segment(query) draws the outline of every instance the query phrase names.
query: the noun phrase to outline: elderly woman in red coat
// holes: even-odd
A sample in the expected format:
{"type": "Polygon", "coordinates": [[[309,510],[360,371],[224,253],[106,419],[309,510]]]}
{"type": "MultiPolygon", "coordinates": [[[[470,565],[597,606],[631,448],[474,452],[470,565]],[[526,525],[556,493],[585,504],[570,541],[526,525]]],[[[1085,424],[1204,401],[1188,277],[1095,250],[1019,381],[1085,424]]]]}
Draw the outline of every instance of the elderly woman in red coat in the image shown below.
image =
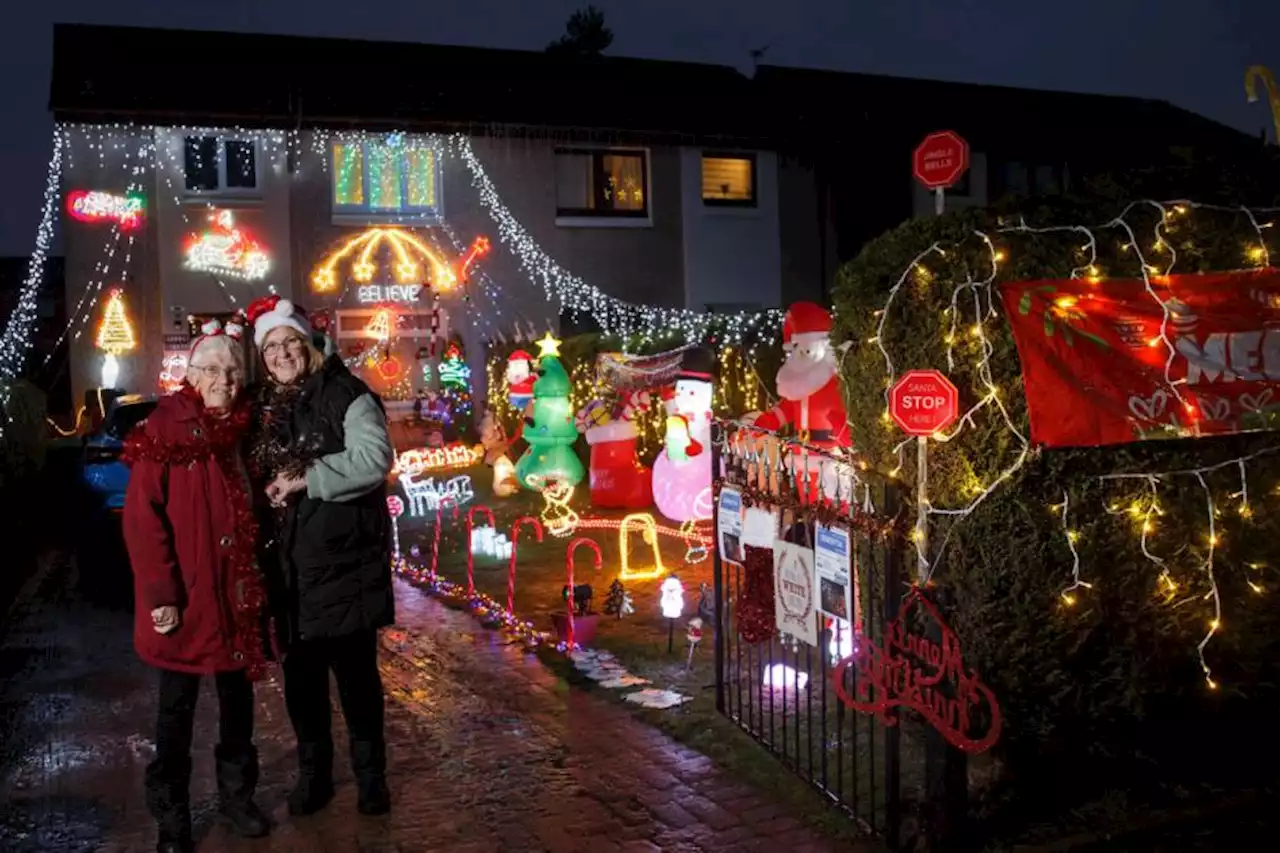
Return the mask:
{"type": "Polygon", "coordinates": [[[159,701],[154,760],[146,767],[147,804],[159,826],[158,850],[176,853],[193,849],[189,792],[194,714],[202,676],[214,676],[220,711],[219,739],[215,753],[220,810],[240,835],[265,836],[269,823],[252,799],[258,776],[258,758],[253,742],[254,682],[264,673],[266,653],[263,628],[265,605],[264,583],[255,560],[256,523],[240,446],[250,419],[250,401],[243,395],[244,359],[239,325],[218,326],[215,320],[192,346],[187,373],[188,385],[159,401],[153,413],[129,435],[124,456],[133,467],[124,505],[123,529],[135,580],[135,647],[142,660],[158,670],[159,701]]]}

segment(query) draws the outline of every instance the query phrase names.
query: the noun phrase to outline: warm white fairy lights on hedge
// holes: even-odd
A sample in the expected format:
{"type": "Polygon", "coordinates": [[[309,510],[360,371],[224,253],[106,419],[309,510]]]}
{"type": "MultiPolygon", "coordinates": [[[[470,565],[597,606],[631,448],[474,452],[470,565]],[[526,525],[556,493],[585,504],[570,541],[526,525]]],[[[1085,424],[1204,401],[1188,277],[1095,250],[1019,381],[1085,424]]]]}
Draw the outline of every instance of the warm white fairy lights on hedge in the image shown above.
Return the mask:
{"type": "Polygon", "coordinates": [[[42,284],[57,215],[60,197],[60,186],[63,167],[64,141],[60,129],[55,128],[52,153],[48,166],[40,221],[37,232],[35,248],[29,261],[27,275],[18,293],[16,303],[0,338],[0,408],[5,408],[5,415],[0,420],[0,436],[8,420],[7,405],[10,385],[21,373],[27,353],[32,345],[31,338],[36,317],[38,293],[42,284]]]}
{"type": "MultiPolygon", "coordinates": [[[[1209,643],[1222,628],[1222,601],[1214,564],[1222,537],[1216,519],[1222,513],[1204,476],[1234,466],[1240,471],[1241,487],[1229,497],[1240,500],[1239,514],[1246,520],[1253,515],[1248,498],[1247,463],[1280,452],[1278,444],[1247,455],[1197,469],[1100,475],[1100,481],[1140,481],[1146,484],[1150,500],[1132,502],[1128,508],[1104,507],[1111,516],[1127,513],[1140,520],[1139,544],[1144,557],[1159,569],[1158,589],[1174,607],[1194,599],[1212,602],[1212,612],[1205,635],[1197,645],[1198,659],[1209,688],[1217,688],[1204,653],[1209,643]],[[1208,532],[1198,569],[1207,584],[1207,592],[1176,600],[1179,587],[1166,560],[1150,551],[1150,537],[1161,514],[1158,486],[1189,477],[1205,492],[1208,532]]],[[[1171,369],[1175,347],[1169,332],[1171,312],[1152,285],[1152,279],[1171,274],[1179,259],[1175,248],[1166,236],[1166,228],[1197,209],[1245,216],[1257,240],[1244,246],[1245,265],[1266,268],[1273,256],[1265,238],[1280,208],[1251,208],[1196,203],[1186,199],[1162,202],[1147,200],[1130,203],[1118,216],[1102,224],[1032,227],[1023,220],[995,232],[1001,235],[1080,234],[1083,244],[1078,250],[1085,260],[1071,271],[1071,278],[1098,280],[1106,276],[1098,264],[1098,232],[1110,229],[1123,232],[1122,252],[1132,255],[1139,265],[1147,294],[1161,306],[1164,314],[1159,339],[1171,356],[1165,363],[1164,380],[1175,397],[1186,405],[1177,387],[1186,381],[1172,378],[1171,369]],[[1126,217],[1139,208],[1153,208],[1158,214],[1151,251],[1143,252],[1137,233],[1126,217]],[[1162,264],[1152,263],[1158,254],[1162,264]]],[[[964,334],[976,340],[979,354],[972,370],[985,392],[958,420],[951,432],[934,436],[942,445],[955,441],[985,408],[994,407],[1019,448],[1014,458],[986,484],[979,483],[969,489],[973,497],[960,507],[944,509],[926,501],[925,508],[929,516],[949,516],[953,520],[927,565],[926,580],[932,575],[956,526],[1024,466],[1034,452],[1005,406],[989,368],[994,349],[985,328],[1000,315],[993,286],[1006,251],[997,248],[989,235],[975,230],[987,253],[989,274],[977,281],[971,276],[955,286],[948,307],[942,311],[948,331],[944,337],[948,367],[955,368],[954,347],[964,334]],[[965,296],[972,296],[972,318],[966,317],[965,296]]],[[[893,285],[877,317],[876,333],[868,342],[877,344],[885,364],[885,409],[880,418],[888,428],[893,428],[887,407],[889,392],[898,372],[884,341],[889,312],[912,275],[925,284],[934,281],[934,275],[925,265],[930,257],[944,257],[959,246],[936,242],[914,257],[893,285]]],[[[1069,524],[1070,496],[1064,492],[1062,502],[1048,507],[1060,519],[1066,544],[1072,556],[1071,584],[1060,592],[1063,604],[1074,605],[1080,592],[1092,589],[1094,584],[1081,578],[1080,533],[1069,524]]],[[[897,478],[905,465],[904,453],[912,438],[893,448],[896,464],[889,474],[897,478]]],[[[1265,586],[1251,579],[1247,583],[1254,592],[1265,592],[1265,586]]],[[[928,542],[916,540],[922,558],[927,557],[928,542]]]]}

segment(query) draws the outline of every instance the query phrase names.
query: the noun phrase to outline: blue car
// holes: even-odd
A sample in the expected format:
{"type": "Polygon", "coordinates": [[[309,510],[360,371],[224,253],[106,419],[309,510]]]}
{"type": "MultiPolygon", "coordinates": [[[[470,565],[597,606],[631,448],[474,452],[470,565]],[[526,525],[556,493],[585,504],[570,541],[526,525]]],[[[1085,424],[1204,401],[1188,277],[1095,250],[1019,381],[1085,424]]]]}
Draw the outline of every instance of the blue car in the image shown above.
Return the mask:
{"type": "Polygon", "coordinates": [[[122,510],[129,478],[129,468],[120,460],[124,438],[135,425],[150,415],[157,403],[156,398],[137,395],[124,395],[111,401],[102,424],[92,433],[85,437],[81,476],[98,512],[118,513],[122,510]]]}

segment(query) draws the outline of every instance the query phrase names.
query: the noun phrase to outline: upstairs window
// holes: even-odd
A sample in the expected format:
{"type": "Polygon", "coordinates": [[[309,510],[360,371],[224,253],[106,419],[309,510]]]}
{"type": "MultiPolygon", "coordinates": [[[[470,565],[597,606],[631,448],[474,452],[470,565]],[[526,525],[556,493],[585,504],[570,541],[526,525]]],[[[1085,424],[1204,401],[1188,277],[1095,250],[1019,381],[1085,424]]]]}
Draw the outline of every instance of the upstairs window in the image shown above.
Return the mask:
{"type": "Polygon", "coordinates": [[[555,151],[556,200],[558,217],[647,218],[649,214],[647,191],[648,177],[646,152],[629,150],[582,150],[567,149],[555,151]]]}
{"type": "Polygon", "coordinates": [[[382,140],[366,140],[355,142],[339,142],[332,145],[332,199],[335,215],[350,214],[367,217],[408,217],[416,220],[437,219],[440,214],[440,197],[438,153],[434,147],[415,143],[394,135],[382,140]]]}
{"type": "Polygon", "coordinates": [[[240,139],[209,135],[211,136],[185,136],[184,141],[184,172],[185,190],[192,194],[254,195],[258,193],[260,182],[256,140],[240,139]]]}
{"type": "Polygon", "coordinates": [[[755,207],[757,203],[755,157],[748,155],[712,154],[704,153],[701,162],[701,195],[705,206],[741,207],[755,207]]]}

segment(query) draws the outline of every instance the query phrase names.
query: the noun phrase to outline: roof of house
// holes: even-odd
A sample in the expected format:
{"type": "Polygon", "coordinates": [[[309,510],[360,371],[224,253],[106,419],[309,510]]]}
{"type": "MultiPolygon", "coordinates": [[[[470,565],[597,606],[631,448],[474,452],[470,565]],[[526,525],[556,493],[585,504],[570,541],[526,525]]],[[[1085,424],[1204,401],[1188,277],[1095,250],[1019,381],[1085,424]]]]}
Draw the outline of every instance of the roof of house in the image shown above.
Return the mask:
{"type": "Polygon", "coordinates": [[[230,123],[245,126],[358,126],[370,128],[475,129],[484,125],[626,132],[656,137],[755,139],[764,126],[748,105],[751,81],[730,67],[615,57],[583,58],[531,51],[304,37],[55,24],[51,107],[59,119],[96,121],[115,116],[116,120],[180,124],[230,123]],[[134,57],[129,63],[102,62],[104,44],[115,54],[134,57]]]}
{"type": "Polygon", "coordinates": [[[976,148],[1060,145],[1065,149],[1122,144],[1257,146],[1257,139],[1163,101],[760,65],[752,79],[727,66],[615,57],[583,58],[531,51],[222,32],[56,24],[51,107],[58,119],[70,121],[131,121],[166,124],[450,130],[597,136],[603,140],[700,141],[779,147],[795,141],[866,145],[869,131],[880,137],[916,139],[929,130],[955,129],[976,148]],[[104,44],[133,62],[102,62],[104,44]]]}
{"type": "Polygon", "coordinates": [[[794,124],[799,131],[834,141],[855,141],[861,125],[915,141],[936,130],[954,130],[966,138],[972,147],[984,150],[1038,150],[1060,146],[1065,153],[1093,147],[1115,148],[1134,141],[1146,148],[1201,144],[1258,148],[1257,138],[1162,100],[1011,87],[762,65],[753,81],[782,112],[777,118],[794,124]]]}

